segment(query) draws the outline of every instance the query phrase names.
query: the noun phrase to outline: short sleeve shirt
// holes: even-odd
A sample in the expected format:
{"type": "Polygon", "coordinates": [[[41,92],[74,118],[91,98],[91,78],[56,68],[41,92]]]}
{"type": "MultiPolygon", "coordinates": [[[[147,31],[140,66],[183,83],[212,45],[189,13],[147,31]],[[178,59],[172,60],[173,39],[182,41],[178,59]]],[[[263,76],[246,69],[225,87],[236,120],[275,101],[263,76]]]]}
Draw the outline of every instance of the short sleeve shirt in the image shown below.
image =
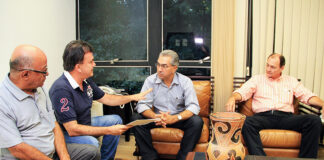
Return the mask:
{"type": "Polygon", "coordinates": [[[73,78],[68,72],[64,72],[64,74],[55,81],[51,87],[49,93],[51,101],[52,102],[56,117],[64,131],[65,129],[62,124],[71,121],[76,120],[80,124],[87,125],[91,125],[91,108],[93,100],[97,100],[103,97],[105,93],[90,79],[83,80],[83,92],[79,86],[73,78]]]}
{"type": "Polygon", "coordinates": [[[168,112],[169,110],[171,115],[177,114],[185,110],[189,110],[194,114],[198,115],[200,108],[195,90],[194,89],[191,79],[179,73],[175,73],[172,83],[169,87],[160,79],[156,73],[147,78],[144,83],[141,92],[145,91],[150,88],[153,88],[153,91],[147,94],[145,100],[139,101],[136,107],[137,113],[141,113],[148,109],[152,108],[154,105],[154,112],[159,114],[159,111],[168,112]]]}
{"type": "Polygon", "coordinates": [[[41,87],[37,88],[34,96],[27,94],[20,89],[6,76],[4,80],[0,85],[0,137],[1,159],[16,159],[10,153],[7,148],[14,146],[23,142],[34,147],[46,155],[51,156],[55,152],[54,141],[54,134],[53,130],[55,126],[55,120],[54,111],[52,110],[52,106],[46,91],[41,87]]]}

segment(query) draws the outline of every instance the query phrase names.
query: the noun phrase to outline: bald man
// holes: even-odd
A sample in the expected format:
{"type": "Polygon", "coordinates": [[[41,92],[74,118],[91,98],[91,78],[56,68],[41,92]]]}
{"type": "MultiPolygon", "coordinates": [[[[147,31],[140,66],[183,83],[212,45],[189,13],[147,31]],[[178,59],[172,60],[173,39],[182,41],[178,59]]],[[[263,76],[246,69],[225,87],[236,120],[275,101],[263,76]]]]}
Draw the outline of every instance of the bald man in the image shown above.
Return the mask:
{"type": "Polygon", "coordinates": [[[47,59],[45,54],[37,47],[29,45],[19,45],[14,51],[10,60],[10,72],[0,84],[0,137],[1,159],[7,160],[16,159],[37,159],[41,160],[54,159],[68,160],[73,159],[77,160],[82,159],[86,160],[93,159],[100,159],[100,154],[97,148],[90,145],[68,144],[66,146],[63,134],[55,118],[51,103],[47,94],[43,87],[44,81],[48,75],[47,68],[47,59]]]}
{"type": "Polygon", "coordinates": [[[293,96],[297,97],[301,102],[308,104],[320,106],[324,107],[324,102],[318,97],[302,85],[296,78],[281,74],[285,66],[285,58],[280,54],[275,53],[268,56],[266,67],[266,74],[254,76],[249,80],[239,89],[235,91],[226,104],[226,110],[232,112],[235,110],[235,102],[244,101],[252,97],[252,109],[255,114],[252,116],[246,118],[242,131],[243,137],[248,149],[249,154],[256,155],[266,155],[263,149],[259,133],[260,130],[265,129],[283,129],[294,130],[302,134],[302,138],[300,148],[299,157],[306,158],[317,158],[319,137],[321,129],[321,121],[319,116],[311,115],[293,115],[294,111],[293,102],[293,96]]]}

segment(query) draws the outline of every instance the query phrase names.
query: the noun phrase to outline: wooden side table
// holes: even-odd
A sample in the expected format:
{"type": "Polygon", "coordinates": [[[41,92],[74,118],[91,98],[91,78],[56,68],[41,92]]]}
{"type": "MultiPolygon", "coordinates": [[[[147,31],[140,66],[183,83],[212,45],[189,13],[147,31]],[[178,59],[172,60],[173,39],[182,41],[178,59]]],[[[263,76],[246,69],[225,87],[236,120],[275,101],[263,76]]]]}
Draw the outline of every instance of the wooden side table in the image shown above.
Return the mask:
{"type": "Polygon", "coordinates": [[[208,160],[208,157],[206,152],[189,152],[186,157],[186,160],[208,160]]]}

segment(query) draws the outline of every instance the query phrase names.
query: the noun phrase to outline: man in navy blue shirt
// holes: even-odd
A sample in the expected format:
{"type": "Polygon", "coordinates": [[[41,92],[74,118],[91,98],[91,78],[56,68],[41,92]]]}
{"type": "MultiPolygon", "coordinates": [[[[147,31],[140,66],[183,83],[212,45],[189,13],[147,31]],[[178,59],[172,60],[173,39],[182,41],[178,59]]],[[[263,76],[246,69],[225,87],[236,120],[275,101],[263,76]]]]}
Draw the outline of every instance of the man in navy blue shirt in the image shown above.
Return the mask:
{"type": "Polygon", "coordinates": [[[119,105],[134,101],[145,99],[145,95],[151,91],[152,89],[146,91],[138,94],[126,96],[113,95],[105,94],[92,80],[88,78],[93,76],[93,68],[95,64],[93,56],[93,49],[91,45],[86,42],[79,40],[75,40],[66,45],[63,57],[64,74],[55,81],[50,90],[50,99],[51,99],[57,120],[63,128],[65,139],[67,143],[72,143],[91,144],[99,147],[99,141],[94,137],[104,135],[101,150],[101,159],[114,159],[120,135],[132,126],[121,125],[123,120],[117,115],[108,115],[91,118],[90,110],[92,105],[92,101],[96,100],[104,104],[111,106],[119,105]]]}

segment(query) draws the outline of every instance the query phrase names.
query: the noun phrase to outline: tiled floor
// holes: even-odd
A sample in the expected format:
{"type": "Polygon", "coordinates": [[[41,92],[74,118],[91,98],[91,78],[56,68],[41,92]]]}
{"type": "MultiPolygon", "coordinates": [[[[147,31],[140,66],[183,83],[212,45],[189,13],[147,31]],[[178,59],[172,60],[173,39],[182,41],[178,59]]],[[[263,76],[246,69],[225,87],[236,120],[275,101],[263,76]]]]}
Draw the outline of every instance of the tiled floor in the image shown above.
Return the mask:
{"type": "MultiPolygon", "coordinates": [[[[135,151],[135,140],[134,136],[131,136],[129,142],[126,142],[124,136],[122,136],[119,143],[116,154],[115,159],[118,160],[137,160],[137,157],[133,156],[133,152],[135,151]]],[[[320,146],[318,154],[318,159],[322,159],[324,160],[324,146],[320,146]]]]}
{"type": "Polygon", "coordinates": [[[130,141],[128,142],[125,141],[125,138],[123,134],[120,139],[115,158],[117,160],[137,160],[137,157],[133,156],[133,152],[135,151],[135,138],[132,134],[130,137],[130,141]]]}
{"type": "Polygon", "coordinates": [[[320,146],[318,153],[318,159],[320,159],[324,160],[324,146],[320,146]]]}

